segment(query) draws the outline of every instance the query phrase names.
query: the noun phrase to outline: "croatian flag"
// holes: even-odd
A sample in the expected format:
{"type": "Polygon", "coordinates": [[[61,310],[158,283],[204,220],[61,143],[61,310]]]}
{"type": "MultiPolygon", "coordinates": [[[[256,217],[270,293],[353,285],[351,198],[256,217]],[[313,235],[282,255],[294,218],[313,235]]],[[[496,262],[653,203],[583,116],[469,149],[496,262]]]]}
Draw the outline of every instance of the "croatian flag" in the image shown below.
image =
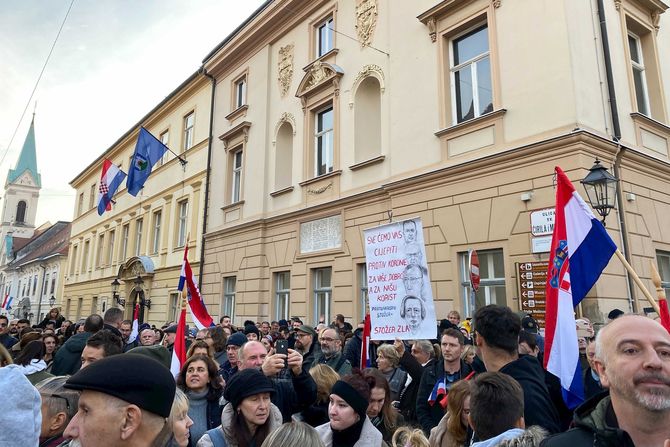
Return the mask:
{"type": "Polygon", "coordinates": [[[8,310],[11,309],[11,304],[13,300],[13,297],[9,296],[9,294],[6,294],[3,301],[2,305],[2,309],[8,310]]]}
{"type": "Polygon", "coordinates": [[[447,406],[448,401],[447,396],[447,390],[444,377],[439,380],[436,383],[428,398],[428,403],[432,407],[437,401],[444,410],[447,406]]]}
{"type": "Polygon", "coordinates": [[[370,315],[369,313],[365,315],[364,326],[362,337],[360,366],[360,370],[371,367],[371,361],[369,357],[369,348],[371,332],[371,324],[370,315]]]}
{"type": "Polygon", "coordinates": [[[186,292],[182,290],[181,309],[177,327],[176,336],[173,348],[170,370],[174,377],[178,376],[182,367],[186,360],[185,332],[186,322],[186,315],[185,298],[186,292]]]}
{"type": "Polygon", "coordinates": [[[546,287],[546,323],[544,367],[560,379],[563,397],[568,408],[573,409],[584,400],[584,395],[579,356],[574,310],[594,285],[617,248],[600,221],[594,216],[589,207],[578,194],[570,181],[560,167],[556,167],[557,186],[556,193],[555,224],[553,232],[546,287]]]}
{"type": "Polygon", "coordinates": [[[140,307],[139,303],[136,303],[134,311],[134,315],[133,319],[131,332],[128,339],[127,344],[133,343],[137,338],[139,331],[139,315],[140,307]]]}
{"type": "Polygon", "coordinates": [[[215,325],[213,319],[209,314],[203,301],[198,288],[195,282],[194,276],[187,258],[188,252],[188,242],[185,246],[183,262],[178,288],[178,290],[183,293],[186,290],[188,298],[189,309],[194,322],[198,329],[203,329],[215,325]]]}
{"type": "Polygon", "coordinates": [[[112,198],[126,176],[126,173],[121,170],[109,160],[105,158],[103,165],[99,188],[97,212],[100,216],[106,211],[111,211],[112,198]]]}

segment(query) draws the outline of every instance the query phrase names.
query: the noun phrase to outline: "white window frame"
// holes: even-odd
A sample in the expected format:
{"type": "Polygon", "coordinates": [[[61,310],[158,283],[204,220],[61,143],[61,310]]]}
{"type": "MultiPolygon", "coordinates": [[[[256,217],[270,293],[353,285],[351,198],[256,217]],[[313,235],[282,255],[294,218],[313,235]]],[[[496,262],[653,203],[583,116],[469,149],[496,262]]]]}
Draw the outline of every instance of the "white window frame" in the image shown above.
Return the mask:
{"type": "Polygon", "coordinates": [[[320,315],[325,315],[325,321],[331,321],[330,316],[330,310],[332,298],[332,267],[324,267],[322,268],[317,268],[313,269],[313,309],[314,313],[313,318],[314,323],[318,322],[320,315]],[[330,271],[330,282],[327,286],[323,281],[323,272],[330,271]],[[321,308],[320,301],[323,296],[323,309],[321,308]]]}
{"type": "Polygon", "coordinates": [[[314,121],[314,173],[315,177],[327,174],[334,170],[334,129],[335,121],[333,104],[329,105],[319,110],[314,113],[315,120],[314,121]],[[321,124],[325,121],[322,117],[328,113],[331,114],[332,127],[328,128],[321,128],[321,124]],[[325,163],[325,172],[320,172],[319,156],[321,153],[325,163]]]}
{"type": "Polygon", "coordinates": [[[334,19],[332,15],[330,15],[315,26],[315,36],[316,58],[323,56],[334,48],[334,19]],[[322,40],[322,36],[325,38],[322,40]]]}
{"type": "Polygon", "coordinates": [[[180,311],[181,311],[180,306],[180,292],[171,292],[169,295],[169,302],[170,306],[167,321],[171,321],[176,322],[178,319],[180,311]]]}
{"type": "Polygon", "coordinates": [[[644,59],[642,41],[640,37],[632,32],[628,31],[628,37],[632,38],[635,43],[636,48],[635,49],[640,61],[634,61],[630,47],[630,40],[628,41],[629,45],[629,50],[630,60],[633,77],[633,86],[638,112],[646,116],[650,116],[650,106],[646,76],[646,69],[644,63],[644,59]],[[638,93],[636,88],[635,77],[636,71],[640,73],[643,92],[641,92],[644,110],[640,110],[640,105],[638,101],[638,93]]]}
{"type": "Polygon", "coordinates": [[[144,218],[140,218],[136,220],[135,228],[136,226],[135,241],[135,256],[139,257],[141,254],[142,250],[142,242],[143,222],[144,218]]]}
{"type": "Polygon", "coordinates": [[[476,56],[455,66],[454,61],[455,56],[454,47],[455,41],[468,34],[485,26],[487,34],[488,32],[488,22],[482,22],[471,27],[465,31],[449,39],[450,82],[451,92],[451,101],[453,124],[455,125],[481,116],[480,110],[477,74],[477,63],[488,58],[490,63],[490,39],[489,46],[487,51],[476,56]],[[466,120],[459,121],[458,116],[456,78],[456,72],[470,65],[471,76],[472,94],[474,117],[466,120]]]}
{"type": "Polygon", "coordinates": [[[658,250],[656,252],[657,258],[657,262],[660,278],[661,276],[661,286],[665,291],[666,297],[670,297],[670,252],[658,250]]]}
{"type": "Polygon", "coordinates": [[[194,132],[194,118],[195,112],[193,111],[184,116],[183,125],[184,129],[183,134],[184,138],[183,145],[183,153],[189,149],[193,146],[194,132]]]}
{"type": "Polygon", "coordinates": [[[188,221],[188,200],[183,200],[178,203],[178,222],[177,243],[177,247],[183,247],[186,242],[187,231],[188,221]]]}
{"type": "Polygon", "coordinates": [[[160,241],[162,217],[162,210],[158,210],[153,213],[153,227],[152,250],[152,254],[158,254],[160,247],[160,241]]]}
{"type": "MultiPolygon", "coordinates": [[[[487,272],[494,273],[494,255],[498,254],[502,256],[503,266],[503,277],[481,277],[478,294],[484,294],[485,305],[493,304],[506,305],[506,285],[504,267],[504,252],[502,248],[493,248],[495,249],[477,250],[480,264],[480,272],[489,271],[487,272]],[[504,291],[504,297],[498,299],[495,288],[502,286],[504,291]],[[487,269],[482,268],[483,262],[487,262],[487,269]]],[[[463,252],[459,254],[459,266],[461,297],[465,315],[473,316],[476,309],[472,309],[470,304],[471,288],[469,275],[468,262],[469,259],[468,252],[463,252]]]]}
{"type": "Polygon", "coordinates": [[[361,306],[361,313],[360,311],[361,320],[365,319],[367,308],[366,310],[366,305],[368,297],[367,270],[366,264],[362,263],[357,265],[358,271],[358,295],[359,302],[361,306]]]}
{"type": "Polygon", "coordinates": [[[240,201],[241,197],[242,179],[243,157],[243,151],[244,150],[240,149],[235,152],[231,154],[232,165],[231,180],[231,203],[236,203],[240,201]]]}
{"type": "Polygon", "coordinates": [[[115,230],[111,230],[109,233],[108,240],[108,247],[109,251],[108,256],[108,265],[112,266],[113,262],[114,247],[115,241],[115,230]]]}
{"type": "Polygon", "coordinates": [[[246,105],[247,101],[246,97],[247,93],[247,83],[246,74],[240,78],[234,83],[234,93],[235,97],[234,102],[235,109],[237,109],[245,105],[246,105]]]}
{"type": "Polygon", "coordinates": [[[275,272],[275,319],[278,320],[284,319],[288,320],[290,317],[290,271],[284,271],[280,272],[275,272]]]}
{"type": "Polygon", "coordinates": [[[127,256],[127,252],[129,236],[129,229],[130,223],[129,225],[128,223],[123,225],[122,230],[122,243],[121,262],[125,262],[127,256]]]}
{"type": "MultiPolygon", "coordinates": [[[[160,134],[159,139],[167,148],[169,145],[169,130],[166,130],[160,134]]],[[[166,150],[160,160],[159,165],[162,165],[161,166],[166,163],[170,160],[170,151],[166,150]]]]}
{"type": "Polygon", "coordinates": [[[229,277],[225,277],[224,280],[223,294],[221,303],[220,308],[220,315],[227,315],[231,317],[231,320],[234,319],[235,313],[236,276],[231,276],[229,277]]]}

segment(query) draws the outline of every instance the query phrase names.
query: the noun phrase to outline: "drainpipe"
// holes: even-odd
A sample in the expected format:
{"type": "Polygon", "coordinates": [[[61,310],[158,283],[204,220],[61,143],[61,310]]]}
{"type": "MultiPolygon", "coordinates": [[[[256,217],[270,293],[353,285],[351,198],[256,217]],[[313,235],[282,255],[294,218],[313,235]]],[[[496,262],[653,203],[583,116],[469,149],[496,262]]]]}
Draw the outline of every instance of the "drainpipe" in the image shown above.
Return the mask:
{"type": "Polygon", "coordinates": [[[207,72],[206,68],[202,66],[199,72],[212,81],[210,112],[209,133],[208,151],[207,155],[206,176],[205,186],[204,209],[202,228],[201,248],[200,254],[199,271],[198,286],[199,290],[202,290],[202,285],[205,256],[205,237],[207,229],[208,207],[210,185],[211,165],[213,138],[213,128],[214,110],[215,98],[216,80],[212,75],[207,72]]]}
{"type": "MultiPolygon", "coordinates": [[[[618,147],[613,166],[613,174],[618,180],[618,184],[616,190],[618,206],[616,210],[620,228],[622,251],[625,259],[630,263],[629,248],[627,229],[625,221],[625,213],[623,209],[624,204],[620,176],[620,165],[625,149],[620,143],[621,135],[620,125],[613,76],[612,65],[604,8],[604,0],[597,0],[598,6],[598,17],[600,26],[602,47],[606,73],[608,96],[612,120],[613,140],[617,143],[618,147]]],[[[626,280],[628,288],[628,294],[629,308],[632,313],[637,311],[634,299],[634,285],[632,275],[626,270],[626,280]]]]}

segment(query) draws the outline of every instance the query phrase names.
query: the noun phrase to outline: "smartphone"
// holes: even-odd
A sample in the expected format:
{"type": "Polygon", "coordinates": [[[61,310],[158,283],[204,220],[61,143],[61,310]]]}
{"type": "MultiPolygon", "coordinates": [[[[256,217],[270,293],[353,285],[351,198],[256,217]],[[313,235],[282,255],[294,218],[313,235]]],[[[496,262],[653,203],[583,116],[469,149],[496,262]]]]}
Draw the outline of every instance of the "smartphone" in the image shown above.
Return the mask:
{"type": "Polygon", "coordinates": [[[275,352],[278,354],[283,354],[288,355],[288,341],[283,339],[282,339],[275,341],[275,352]]]}

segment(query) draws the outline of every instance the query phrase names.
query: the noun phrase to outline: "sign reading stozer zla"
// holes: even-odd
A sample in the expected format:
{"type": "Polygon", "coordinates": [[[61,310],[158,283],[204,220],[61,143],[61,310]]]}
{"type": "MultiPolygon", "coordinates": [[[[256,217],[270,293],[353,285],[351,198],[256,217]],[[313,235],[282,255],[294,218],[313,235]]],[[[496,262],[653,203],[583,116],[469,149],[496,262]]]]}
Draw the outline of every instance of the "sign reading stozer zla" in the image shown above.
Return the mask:
{"type": "Polygon", "coordinates": [[[371,326],[371,339],[376,340],[409,339],[435,339],[437,333],[435,312],[425,253],[421,218],[407,220],[392,223],[369,229],[364,231],[366,254],[367,276],[371,326]]]}

